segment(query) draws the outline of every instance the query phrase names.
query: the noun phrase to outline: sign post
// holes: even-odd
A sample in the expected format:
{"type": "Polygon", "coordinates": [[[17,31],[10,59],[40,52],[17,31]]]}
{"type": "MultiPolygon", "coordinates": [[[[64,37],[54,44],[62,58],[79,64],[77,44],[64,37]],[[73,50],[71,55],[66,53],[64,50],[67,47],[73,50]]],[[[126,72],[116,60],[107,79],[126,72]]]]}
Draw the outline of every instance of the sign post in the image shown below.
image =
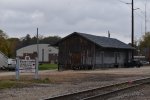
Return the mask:
{"type": "Polygon", "coordinates": [[[19,72],[20,60],[19,58],[16,58],[16,62],[17,60],[16,65],[16,80],[19,80],[19,72]]]}
{"type": "Polygon", "coordinates": [[[38,58],[36,56],[36,60],[35,71],[35,79],[38,79],[38,64],[39,66],[38,62],[38,58]]]}
{"type": "Polygon", "coordinates": [[[30,60],[32,59],[21,59],[17,58],[16,62],[17,60],[16,67],[16,80],[19,80],[19,77],[20,73],[35,73],[35,79],[38,79],[38,62],[37,57],[34,61],[34,59],[30,60]]]}

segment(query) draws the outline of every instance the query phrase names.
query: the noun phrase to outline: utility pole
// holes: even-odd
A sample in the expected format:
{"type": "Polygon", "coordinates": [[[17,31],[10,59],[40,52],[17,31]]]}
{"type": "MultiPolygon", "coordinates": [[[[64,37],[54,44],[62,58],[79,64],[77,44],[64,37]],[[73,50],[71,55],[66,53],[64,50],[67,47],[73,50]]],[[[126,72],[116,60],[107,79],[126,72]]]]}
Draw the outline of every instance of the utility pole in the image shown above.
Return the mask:
{"type": "Polygon", "coordinates": [[[39,65],[39,40],[38,27],[37,29],[37,55],[36,62],[35,75],[35,79],[38,79],[38,75],[39,65]]]}
{"type": "Polygon", "coordinates": [[[39,39],[38,28],[37,29],[37,57],[39,57],[39,39]]]}
{"type": "Polygon", "coordinates": [[[146,12],[147,8],[147,0],[146,0],[145,7],[145,35],[147,31],[147,10],[146,12]]]}
{"type": "MultiPolygon", "coordinates": [[[[134,0],[132,0],[132,2],[131,3],[121,2],[127,4],[131,4],[132,8],[131,6],[131,13],[132,11],[131,16],[131,44],[133,48],[134,46],[134,10],[136,10],[140,8],[134,9],[134,0]]],[[[134,58],[134,50],[132,50],[132,61],[134,58]]]]}
{"type": "MultiPolygon", "coordinates": [[[[131,30],[132,37],[131,35],[132,38],[131,39],[132,47],[134,47],[134,0],[132,0],[132,4],[131,2],[132,8],[132,22],[131,20],[132,26],[132,30],[131,28],[132,32],[131,30]]],[[[132,60],[134,57],[134,51],[132,51],[132,60]]]]}

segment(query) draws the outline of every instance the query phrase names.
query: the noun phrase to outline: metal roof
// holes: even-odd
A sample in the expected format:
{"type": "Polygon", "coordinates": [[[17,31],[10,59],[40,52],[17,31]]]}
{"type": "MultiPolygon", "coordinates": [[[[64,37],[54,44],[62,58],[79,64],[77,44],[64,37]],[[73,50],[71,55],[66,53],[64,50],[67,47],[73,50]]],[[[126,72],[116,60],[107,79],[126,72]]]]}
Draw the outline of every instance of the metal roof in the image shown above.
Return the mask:
{"type": "Polygon", "coordinates": [[[133,47],[123,42],[113,38],[98,36],[92,35],[83,33],[75,32],[72,34],[77,34],[85,38],[98,45],[105,48],[111,48],[126,49],[135,49],[133,47]]]}
{"type": "Polygon", "coordinates": [[[97,36],[84,33],[77,32],[73,32],[73,33],[63,38],[55,44],[52,45],[54,46],[58,46],[59,43],[71,36],[76,34],[77,35],[78,35],[94,43],[99,46],[103,47],[104,48],[109,48],[124,49],[135,49],[135,48],[119,40],[112,38],[100,36],[97,36]]]}

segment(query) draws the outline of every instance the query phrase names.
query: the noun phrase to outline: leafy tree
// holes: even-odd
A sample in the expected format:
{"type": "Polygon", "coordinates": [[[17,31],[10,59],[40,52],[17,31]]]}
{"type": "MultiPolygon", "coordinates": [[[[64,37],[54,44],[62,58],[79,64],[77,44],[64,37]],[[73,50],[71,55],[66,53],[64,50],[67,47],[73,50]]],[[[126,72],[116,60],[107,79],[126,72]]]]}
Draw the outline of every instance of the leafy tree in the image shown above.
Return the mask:
{"type": "MultiPolygon", "coordinates": [[[[30,45],[38,43],[37,42],[37,37],[36,36],[32,37],[29,36],[31,35],[27,34],[26,36],[20,39],[21,44],[19,48],[24,47],[30,45]]],[[[45,37],[40,35],[39,38],[39,43],[42,44],[40,43],[49,44],[54,44],[62,38],[57,36],[53,36],[45,37]]]]}
{"type": "Polygon", "coordinates": [[[150,47],[150,32],[148,32],[144,35],[143,36],[141,40],[140,41],[140,45],[139,43],[140,47],[141,48],[150,47]]]}
{"type": "Polygon", "coordinates": [[[0,31],[0,52],[1,50],[4,54],[8,55],[9,53],[9,46],[7,40],[7,36],[5,32],[1,30],[0,31]]]}
{"type": "Polygon", "coordinates": [[[31,38],[29,34],[27,34],[24,38],[23,36],[22,43],[22,47],[27,46],[31,44],[30,41],[31,43],[31,38]]]}
{"type": "Polygon", "coordinates": [[[62,38],[58,36],[48,36],[50,37],[46,37],[41,40],[40,39],[40,43],[46,43],[51,44],[51,45],[56,43],[57,42],[62,38]]]}
{"type": "MultiPolygon", "coordinates": [[[[0,51],[1,51],[9,57],[15,57],[16,55],[16,50],[22,47],[28,46],[29,45],[36,44],[37,42],[37,38],[36,36],[32,37],[28,34],[26,36],[19,39],[20,38],[8,38],[8,37],[4,31],[2,30],[0,30],[0,51]]],[[[45,37],[41,35],[39,37],[39,43],[53,44],[60,40],[61,38],[62,37],[54,36],[45,37]]]]}
{"type": "Polygon", "coordinates": [[[10,49],[8,56],[11,57],[15,57],[16,55],[16,50],[21,46],[21,42],[20,39],[16,38],[11,38],[7,39],[7,40],[9,44],[8,43],[9,47],[9,51],[10,49]]]}
{"type": "Polygon", "coordinates": [[[6,33],[2,30],[0,28],[0,38],[5,38],[6,40],[7,36],[6,33]]]}
{"type": "Polygon", "coordinates": [[[139,42],[139,44],[140,54],[144,55],[149,61],[150,59],[150,32],[148,32],[144,35],[143,36],[139,42]]]}
{"type": "Polygon", "coordinates": [[[31,37],[31,41],[30,44],[36,44],[37,42],[37,37],[35,35],[32,39],[31,37]]]}

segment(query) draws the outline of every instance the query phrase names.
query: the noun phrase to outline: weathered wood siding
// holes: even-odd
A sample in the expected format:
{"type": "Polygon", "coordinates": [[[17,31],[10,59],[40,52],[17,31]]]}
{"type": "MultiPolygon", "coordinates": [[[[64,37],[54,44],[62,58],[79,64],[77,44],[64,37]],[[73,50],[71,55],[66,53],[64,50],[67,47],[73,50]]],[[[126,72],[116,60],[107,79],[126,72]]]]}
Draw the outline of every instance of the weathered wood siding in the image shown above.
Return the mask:
{"type": "Polygon", "coordinates": [[[78,36],[79,35],[73,35],[73,36],[66,39],[63,42],[59,43],[59,55],[58,59],[59,63],[59,66],[64,68],[67,69],[72,69],[77,66],[88,65],[93,65],[94,63],[94,47],[93,43],[90,42],[83,38],[78,36]]]}
{"type": "Polygon", "coordinates": [[[63,40],[59,44],[59,53],[58,60],[59,68],[64,69],[72,69],[79,68],[79,67],[83,69],[93,68],[108,67],[114,67],[115,64],[117,64],[121,66],[126,62],[127,62],[130,56],[130,52],[131,51],[127,50],[108,48],[103,48],[78,35],[73,35],[63,40]]]}

